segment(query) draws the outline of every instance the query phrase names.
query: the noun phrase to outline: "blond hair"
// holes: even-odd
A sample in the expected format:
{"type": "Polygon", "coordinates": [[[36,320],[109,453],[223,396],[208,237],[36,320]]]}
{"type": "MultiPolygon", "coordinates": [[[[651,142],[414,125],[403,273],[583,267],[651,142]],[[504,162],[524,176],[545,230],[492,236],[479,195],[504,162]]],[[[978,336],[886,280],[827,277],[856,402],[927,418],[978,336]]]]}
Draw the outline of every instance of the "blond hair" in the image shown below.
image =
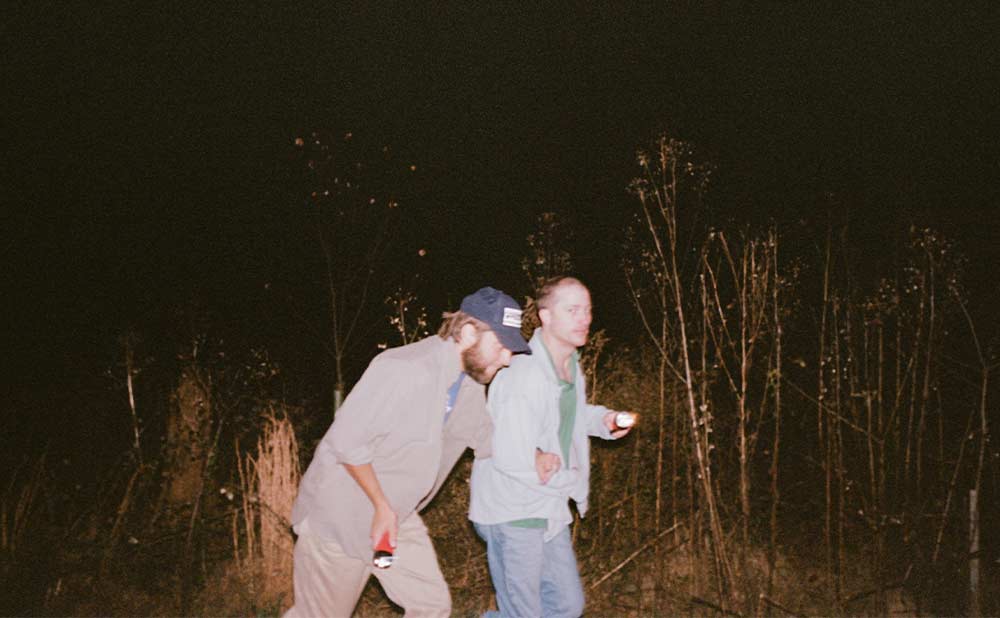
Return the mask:
{"type": "Polygon", "coordinates": [[[438,336],[445,340],[451,339],[455,341],[459,340],[462,328],[468,324],[472,324],[478,332],[483,332],[491,329],[486,323],[462,311],[443,313],[443,321],[438,331],[438,336]]]}

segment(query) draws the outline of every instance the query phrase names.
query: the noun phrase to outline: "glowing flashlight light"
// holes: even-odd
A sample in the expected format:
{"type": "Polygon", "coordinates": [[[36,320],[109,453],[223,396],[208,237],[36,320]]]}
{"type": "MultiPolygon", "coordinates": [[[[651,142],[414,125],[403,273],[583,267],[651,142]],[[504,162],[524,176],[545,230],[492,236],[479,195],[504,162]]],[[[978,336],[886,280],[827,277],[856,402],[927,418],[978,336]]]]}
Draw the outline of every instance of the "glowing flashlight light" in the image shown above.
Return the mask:
{"type": "Polygon", "coordinates": [[[614,416],[615,431],[630,428],[636,424],[638,416],[637,414],[629,412],[619,412],[614,416]]]}

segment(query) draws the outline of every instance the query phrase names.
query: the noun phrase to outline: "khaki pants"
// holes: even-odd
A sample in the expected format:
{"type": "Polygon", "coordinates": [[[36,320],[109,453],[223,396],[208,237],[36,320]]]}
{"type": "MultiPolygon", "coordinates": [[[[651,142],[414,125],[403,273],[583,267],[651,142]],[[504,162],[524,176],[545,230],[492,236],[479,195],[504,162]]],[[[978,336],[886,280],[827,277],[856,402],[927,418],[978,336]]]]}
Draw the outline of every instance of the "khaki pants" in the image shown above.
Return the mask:
{"type": "Polygon", "coordinates": [[[434,549],[422,520],[414,512],[399,527],[394,563],[387,569],[375,569],[369,560],[362,560],[346,555],[336,542],[307,534],[299,536],[294,549],[294,606],[285,613],[283,618],[346,618],[351,615],[370,575],[375,575],[389,598],[404,609],[406,618],[444,618],[450,616],[451,600],[449,590],[439,567],[434,549]]]}

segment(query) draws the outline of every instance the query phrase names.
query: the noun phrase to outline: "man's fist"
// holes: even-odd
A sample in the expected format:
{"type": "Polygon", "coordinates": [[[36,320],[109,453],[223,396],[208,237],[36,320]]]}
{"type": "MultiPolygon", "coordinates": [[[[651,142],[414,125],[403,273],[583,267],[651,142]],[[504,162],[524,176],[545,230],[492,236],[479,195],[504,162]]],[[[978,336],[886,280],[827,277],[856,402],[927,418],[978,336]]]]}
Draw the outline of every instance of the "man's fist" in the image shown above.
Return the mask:
{"type": "Polygon", "coordinates": [[[541,484],[546,484],[549,480],[559,469],[561,465],[560,457],[554,453],[544,452],[536,448],[535,459],[536,470],[541,484]]]}

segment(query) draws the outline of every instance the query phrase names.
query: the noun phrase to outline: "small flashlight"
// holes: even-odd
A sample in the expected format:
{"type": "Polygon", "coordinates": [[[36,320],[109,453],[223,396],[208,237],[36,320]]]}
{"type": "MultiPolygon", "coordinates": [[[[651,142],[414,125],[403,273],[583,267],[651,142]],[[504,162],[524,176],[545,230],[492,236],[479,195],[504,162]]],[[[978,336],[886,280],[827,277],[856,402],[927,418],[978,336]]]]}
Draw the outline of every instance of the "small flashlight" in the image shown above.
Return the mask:
{"type": "Polygon", "coordinates": [[[381,569],[386,569],[390,567],[394,560],[394,556],[393,549],[390,544],[388,532],[386,532],[376,546],[372,562],[375,567],[381,569]]]}
{"type": "Polygon", "coordinates": [[[630,428],[636,424],[638,415],[630,412],[619,412],[614,417],[615,431],[617,431],[630,428]]]}

